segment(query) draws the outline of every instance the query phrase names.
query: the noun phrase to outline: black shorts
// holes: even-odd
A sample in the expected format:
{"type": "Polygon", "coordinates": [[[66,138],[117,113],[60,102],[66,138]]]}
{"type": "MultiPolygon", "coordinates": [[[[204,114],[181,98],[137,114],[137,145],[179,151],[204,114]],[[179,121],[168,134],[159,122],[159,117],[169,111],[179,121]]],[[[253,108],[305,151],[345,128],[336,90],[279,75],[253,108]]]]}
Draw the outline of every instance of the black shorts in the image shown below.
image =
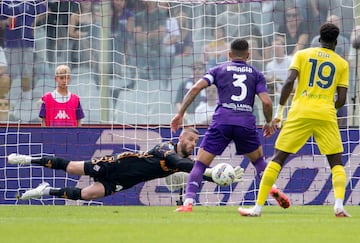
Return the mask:
{"type": "Polygon", "coordinates": [[[104,185],[105,191],[105,196],[111,195],[118,191],[119,191],[123,188],[122,187],[116,175],[116,171],[118,171],[119,164],[117,161],[113,162],[107,161],[97,161],[95,164],[94,161],[85,161],[84,165],[84,169],[85,175],[88,175],[94,179],[94,181],[99,182],[104,185]]]}
{"type": "Polygon", "coordinates": [[[94,159],[90,161],[85,161],[84,166],[85,175],[88,175],[94,179],[94,181],[102,183],[105,189],[105,197],[116,192],[130,188],[139,183],[150,180],[167,176],[170,172],[162,168],[160,164],[161,159],[153,156],[139,156],[138,154],[130,153],[124,153],[114,156],[105,156],[99,159],[94,159]]]}

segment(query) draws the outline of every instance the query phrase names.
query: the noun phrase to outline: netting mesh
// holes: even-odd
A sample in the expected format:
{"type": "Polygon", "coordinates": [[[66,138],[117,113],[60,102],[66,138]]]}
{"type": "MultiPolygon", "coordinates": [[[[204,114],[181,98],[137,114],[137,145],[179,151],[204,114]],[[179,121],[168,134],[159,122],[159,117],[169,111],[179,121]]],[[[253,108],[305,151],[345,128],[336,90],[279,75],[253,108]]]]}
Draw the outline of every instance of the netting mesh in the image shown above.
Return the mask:
{"type": "MultiPolygon", "coordinates": [[[[181,91],[182,83],[187,81],[191,82],[194,75],[192,66],[196,62],[203,62],[204,66],[203,73],[210,67],[228,60],[229,43],[235,38],[241,37],[249,40],[251,51],[249,63],[265,73],[268,79],[268,88],[275,102],[286,73],[286,69],[295,50],[317,44],[318,27],[329,18],[340,26],[342,38],[338,45],[338,49],[341,55],[350,60],[356,56],[350,53],[350,37],[354,24],[354,3],[350,1],[318,1],[319,16],[313,16],[313,8],[309,1],[293,1],[126,1],[123,9],[114,1],[3,1],[1,5],[2,31],[2,45],[7,63],[7,71],[11,79],[11,88],[9,93],[3,93],[10,99],[11,113],[10,120],[19,120],[23,123],[38,123],[39,101],[44,93],[53,91],[56,86],[54,79],[55,67],[60,64],[68,64],[72,69],[72,80],[69,85],[70,91],[80,96],[85,115],[83,123],[134,124],[168,124],[170,118],[176,111],[177,93],[181,91]],[[325,7],[322,2],[330,2],[325,7]]],[[[351,122],[356,123],[357,118],[352,117],[354,92],[352,87],[347,108],[351,122]]],[[[256,103],[256,113],[260,125],[263,121],[262,108],[256,103]]],[[[190,111],[188,122],[194,124],[194,111],[190,111]]],[[[355,85],[353,68],[351,86],[355,85]]]]}
{"type": "MultiPolygon", "coordinates": [[[[3,124],[40,124],[39,113],[41,98],[46,92],[52,92],[56,87],[54,76],[56,65],[65,64],[72,68],[72,78],[68,89],[79,96],[85,115],[82,124],[105,124],[113,128],[119,125],[125,125],[122,131],[133,129],[133,135],[126,134],[116,142],[125,144],[141,133],[141,141],[146,141],[141,149],[146,150],[155,142],[173,137],[168,133],[161,138],[144,134],[143,129],[167,127],[179,104],[192,83],[202,76],[208,68],[228,60],[229,43],[235,38],[247,38],[251,48],[249,63],[257,68],[266,75],[269,92],[276,106],[287,71],[294,51],[318,44],[318,27],[327,20],[338,24],[341,30],[337,52],[350,62],[351,71],[347,105],[338,114],[346,151],[346,167],[350,177],[349,186],[356,191],[359,174],[357,164],[352,158],[357,156],[358,132],[357,127],[359,123],[357,74],[358,52],[350,40],[358,20],[357,10],[360,4],[353,0],[302,1],[298,0],[280,1],[125,1],[125,10],[120,7],[118,1],[15,1],[1,1],[0,73],[8,74],[12,84],[7,93],[5,75],[1,75],[0,102],[9,101],[9,110],[0,113],[3,124]],[[316,2],[314,7],[310,2],[316,2]]],[[[213,109],[208,92],[202,92],[189,109],[185,119],[185,125],[208,125],[213,109]],[[202,103],[202,108],[196,109],[202,103]]],[[[243,185],[230,190],[229,202],[237,204],[244,203],[243,198],[255,198],[254,172],[250,165],[243,185]]],[[[207,185],[200,196],[203,203],[218,203],[219,193],[213,194],[213,185],[207,185]]],[[[292,167],[285,169],[279,181],[280,186],[286,187],[289,178],[302,163],[295,163],[292,167]]],[[[244,159],[235,157],[230,150],[217,160],[230,161],[236,165],[244,159]]],[[[261,104],[258,100],[254,103],[258,126],[264,123],[261,104]]],[[[318,194],[320,185],[327,188],[329,184],[321,185],[326,179],[318,179],[318,184],[309,185],[308,193],[318,194]]],[[[299,160],[326,161],[313,150],[310,156],[299,160]]],[[[23,146],[17,142],[9,145],[7,137],[13,135],[4,131],[4,147],[23,146]]],[[[11,177],[6,167],[3,179],[16,178],[19,172],[17,168],[11,177]]],[[[271,155],[273,141],[264,141],[264,148],[271,155]]],[[[45,154],[49,151],[25,151],[21,148],[22,152],[45,154]]],[[[329,175],[324,161],[322,173],[329,175]]],[[[0,155],[4,162],[8,151],[0,155]]],[[[33,142],[30,137],[25,141],[33,146],[33,142]]],[[[32,168],[22,168],[31,174],[32,168]]],[[[314,147],[313,140],[306,145],[314,147]]],[[[299,202],[307,202],[299,197],[299,202]]]]}

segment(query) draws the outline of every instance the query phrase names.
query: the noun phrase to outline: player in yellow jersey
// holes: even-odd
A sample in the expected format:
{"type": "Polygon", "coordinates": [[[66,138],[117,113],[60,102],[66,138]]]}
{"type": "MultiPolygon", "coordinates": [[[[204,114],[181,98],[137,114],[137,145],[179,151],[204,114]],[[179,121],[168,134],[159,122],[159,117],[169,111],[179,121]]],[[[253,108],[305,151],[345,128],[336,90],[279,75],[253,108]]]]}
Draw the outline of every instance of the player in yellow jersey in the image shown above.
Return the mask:
{"type": "Polygon", "coordinates": [[[334,52],[337,42],[337,38],[339,34],[339,28],[333,24],[327,23],[320,27],[320,47],[312,48],[308,48],[297,52],[294,56],[285,85],[282,89],[278,108],[273,121],[273,125],[281,124],[283,114],[284,106],[293,88],[295,80],[298,79],[298,84],[296,88],[287,119],[284,124],[275,143],[275,154],[273,158],[267,166],[261,180],[258,198],[255,206],[251,208],[244,208],[240,207],[238,210],[241,216],[260,216],[263,206],[271,188],[277,178],[284,163],[290,154],[296,153],[306,142],[310,136],[314,137],[320,150],[321,154],[325,154],[331,168],[332,176],[332,183],[334,191],[335,200],[334,211],[336,217],[351,217],[345,210],[343,204],[345,192],[346,180],[346,175],[342,160],[343,147],[336,117],[336,110],[345,104],[349,77],[349,69],[348,64],[344,59],[334,52]],[[336,101],[333,100],[336,94],[336,101]]]}

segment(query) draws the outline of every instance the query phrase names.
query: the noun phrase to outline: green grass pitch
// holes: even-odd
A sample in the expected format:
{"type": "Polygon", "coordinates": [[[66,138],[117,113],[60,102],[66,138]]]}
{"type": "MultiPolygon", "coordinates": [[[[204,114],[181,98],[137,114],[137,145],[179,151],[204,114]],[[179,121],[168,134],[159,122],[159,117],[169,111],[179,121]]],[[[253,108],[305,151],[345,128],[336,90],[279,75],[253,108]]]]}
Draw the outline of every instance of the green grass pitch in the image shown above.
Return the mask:
{"type": "Polygon", "coordinates": [[[340,243],[360,242],[360,206],[347,206],[346,208],[353,218],[335,218],[332,206],[293,206],[285,210],[275,206],[265,206],[261,217],[255,218],[240,217],[237,211],[237,207],[231,206],[216,207],[212,206],[198,206],[194,208],[192,213],[174,213],[175,207],[161,206],[0,206],[0,241],[4,243],[41,242],[54,243],[58,242],[65,243],[71,242],[84,243],[96,242],[105,243],[112,242],[127,243],[136,242],[143,243],[152,242],[156,243],[167,242],[171,243],[182,242],[186,243],[193,242],[215,243],[236,242],[242,243],[283,242],[295,243],[300,242],[328,243],[335,242],[340,243]]]}

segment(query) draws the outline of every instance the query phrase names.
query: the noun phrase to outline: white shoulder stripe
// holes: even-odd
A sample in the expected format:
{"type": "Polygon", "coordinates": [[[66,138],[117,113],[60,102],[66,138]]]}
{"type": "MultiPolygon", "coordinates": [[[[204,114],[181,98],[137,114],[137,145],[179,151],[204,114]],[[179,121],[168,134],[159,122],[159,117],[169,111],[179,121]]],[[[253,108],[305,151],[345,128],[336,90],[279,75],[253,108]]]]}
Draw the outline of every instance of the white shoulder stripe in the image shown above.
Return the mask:
{"type": "Polygon", "coordinates": [[[209,80],[212,85],[214,82],[214,78],[211,74],[207,74],[203,77],[209,80]]]}

